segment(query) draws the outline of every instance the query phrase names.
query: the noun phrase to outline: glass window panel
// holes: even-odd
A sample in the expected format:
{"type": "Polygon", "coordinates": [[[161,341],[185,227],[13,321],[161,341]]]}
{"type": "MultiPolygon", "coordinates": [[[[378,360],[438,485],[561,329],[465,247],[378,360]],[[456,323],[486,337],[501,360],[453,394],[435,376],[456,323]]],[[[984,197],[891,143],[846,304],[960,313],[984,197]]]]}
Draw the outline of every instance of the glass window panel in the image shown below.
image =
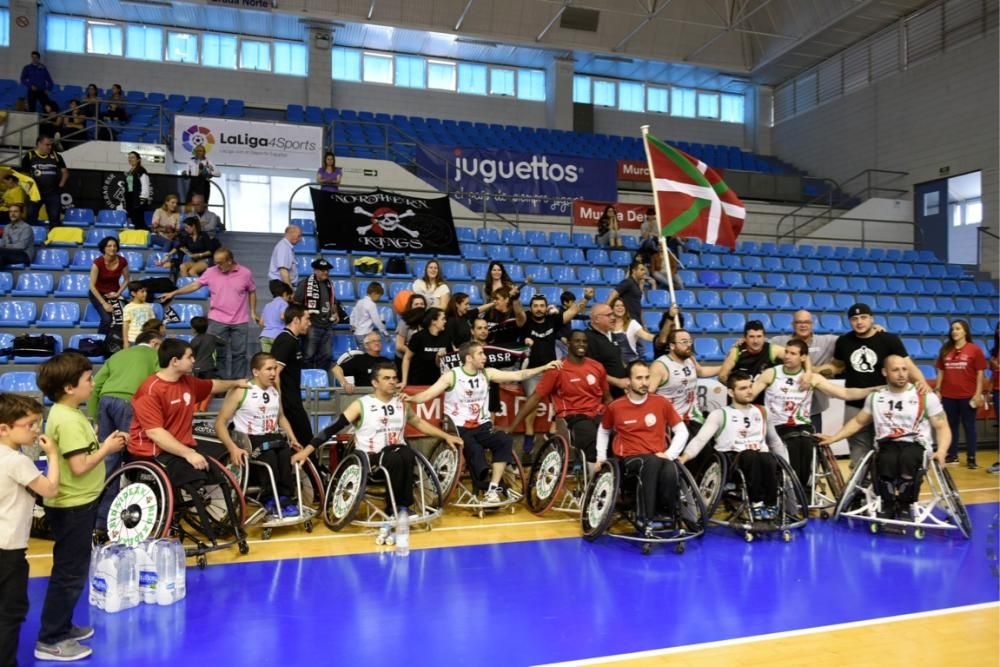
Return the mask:
{"type": "Polygon", "coordinates": [[[335,47],[332,51],[332,78],[340,80],[355,81],[361,81],[361,53],[355,50],[335,47]]]}
{"type": "Polygon", "coordinates": [[[720,120],[724,122],[745,123],[745,99],[743,95],[723,94],[721,97],[721,105],[720,120]]]}
{"type": "Polygon", "coordinates": [[[229,69],[237,69],[237,37],[233,35],[227,35],[208,33],[202,33],[202,64],[206,66],[229,69]]]}
{"type": "Polygon", "coordinates": [[[594,80],[593,84],[593,103],[598,106],[612,107],[616,107],[616,84],[614,81],[602,80],[594,80]]]}
{"type": "Polygon", "coordinates": [[[647,87],[647,110],[651,112],[664,113],[669,113],[669,89],[653,87],[647,87]]]}
{"type": "Polygon", "coordinates": [[[681,88],[671,88],[671,103],[672,115],[676,116],[693,118],[696,114],[696,95],[694,90],[681,88]]]}
{"type": "Polygon", "coordinates": [[[0,47],[8,47],[9,45],[10,26],[9,19],[9,10],[5,8],[0,8],[0,47]]]}
{"type": "Polygon", "coordinates": [[[517,95],[519,99],[535,101],[545,101],[545,73],[541,70],[536,70],[520,69],[517,73],[517,95]]]}
{"type": "Polygon", "coordinates": [[[270,43],[261,41],[243,40],[240,43],[240,68],[244,69],[260,71],[271,71],[271,64],[270,43]]]}
{"type": "Polygon", "coordinates": [[[306,76],[308,72],[308,51],[305,44],[285,42],[274,42],[274,73],[298,76],[306,76]]]}
{"type": "Polygon", "coordinates": [[[121,56],[123,52],[123,32],[120,26],[113,24],[88,22],[87,39],[87,52],[95,54],[121,56]]]}
{"type": "Polygon", "coordinates": [[[194,64],[198,64],[198,40],[197,35],[189,33],[168,32],[167,39],[167,49],[166,60],[173,62],[177,62],[194,64]]]}
{"type": "Polygon", "coordinates": [[[137,25],[129,25],[126,30],[126,57],[134,59],[158,61],[163,60],[163,32],[161,28],[137,25]]]}
{"type": "Polygon", "coordinates": [[[644,111],[644,87],[642,83],[628,82],[619,82],[619,97],[618,106],[620,110],[627,111],[640,112],[644,111]]]}
{"type": "Polygon", "coordinates": [[[982,200],[970,200],[965,203],[965,224],[970,225],[977,225],[982,223],[982,200]]]}
{"type": "Polygon", "coordinates": [[[576,103],[589,104],[591,101],[591,89],[592,85],[590,77],[575,75],[573,81],[573,101],[576,103]]]}
{"type": "Polygon", "coordinates": [[[426,68],[426,62],[424,58],[411,56],[396,56],[395,61],[395,85],[403,87],[416,88],[425,88],[426,68]]]}
{"type": "Polygon", "coordinates": [[[363,53],[363,80],[367,82],[390,84],[393,82],[392,76],[393,64],[391,56],[371,53],[363,53]]]}
{"type": "Polygon", "coordinates": [[[467,94],[486,95],[487,91],[487,87],[488,69],[486,65],[466,63],[458,63],[458,92],[467,94]]]}
{"type": "Polygon", "coordinates": [[[507,68],[492,67],[490,70],[490,95],[511,96],[515,95],[515,71],[507,68]]]}
{"type": "Polygon", "coordinates": [[[719,95],[716,93],[708,93],[700,92],[697,94],[698,116],[704,118],[710,118],[717,119],[719,116],[719,95]]]}
{"type": "Polygon", "coordinates": [[[427,80],[427,87],[431,89],[446,90],[452,91],[456,90],[456,64],[451,62],[435,61],[428,61],[427,80]]]}
{"type": "Polygon", "coordinates": [[[47,48],[56,51],[76,53],[84,53],[86,44],[86,24],[84,20],[50,15],[47,20],[46,35],[47,48]]]}

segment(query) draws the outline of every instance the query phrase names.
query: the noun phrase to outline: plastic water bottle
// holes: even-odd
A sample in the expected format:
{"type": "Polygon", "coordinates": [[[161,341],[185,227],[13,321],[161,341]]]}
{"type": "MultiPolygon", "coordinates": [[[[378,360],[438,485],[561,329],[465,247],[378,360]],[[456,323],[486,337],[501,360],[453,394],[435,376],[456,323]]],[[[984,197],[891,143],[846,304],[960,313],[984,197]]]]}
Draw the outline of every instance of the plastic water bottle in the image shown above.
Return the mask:
{"type": "Polygon", "coordinates": [[[396,553],[401,556],[407,556],[409,553],[409,520],[407,508],[401,508],[397,511],[396,530],[396,553]]]}
{"type": "Polygon", "coordinates": [[[183,547],[178,540],[159,540],[156,553],[157,569],[160,575],[160,581],[156,594],[156,604],[163,606],[170,605],[186,596],[186,579],[185,556],[183,547]]]}
{"type": "Polygon", "coordinates": [[[156,539],[143,542],[135,548],[136,563],[138,571],[140,597],[142,602],[148,604],[156,604],[156,592],[158,584],[158,571],[156,565],[156,553],[158,546],[156,539]]]}
{"type": "Polygon", "coordinates": [[[123,610],[138,606],[141,601],[139,586],[139,579],[136,553],[136,549],[129,547],[122,547],[119,552],[116,572],[120,603],[119,609],[123,610]]]}
{"type": "Polygon", "coordinates": [[[98,598],[103,599],[103,594],[106,590],[106,585],[101,579],[100,583],[97,578],[97,573],[100,563],[110,545],[111,544],[97,545],[92,551],[89,568],[88,585],[88,600],[90,605],[94,606],[98,606],[98,598]]]}
{"type": "Polygon", "coordinates": [[[182,543],[176,539],[169,539],[170,547],[174,555],[174,560],[176,567],[174,574],[174,600],[178,601],[186,598],[186,563],[187,555],[182,543]]]}

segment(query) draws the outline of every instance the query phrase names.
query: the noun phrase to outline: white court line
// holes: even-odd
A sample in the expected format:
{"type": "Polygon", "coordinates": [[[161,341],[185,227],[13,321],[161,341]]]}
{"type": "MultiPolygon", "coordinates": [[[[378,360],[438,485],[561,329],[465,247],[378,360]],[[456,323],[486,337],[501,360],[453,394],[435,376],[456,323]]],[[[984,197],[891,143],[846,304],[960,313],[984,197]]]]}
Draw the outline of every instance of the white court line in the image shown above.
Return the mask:
{"type": "MultiPolygon", "coordinates": [[[[445,532],[472,529],[500,528],[560,523],[577,522],[577,519],[552,519],[548,520],[522,521],[499,523],[490,523],[474,524],[463,526],[436,527],[430,532],[445,532]]],[[[256,539],[248,540],[248,544],[260,544],[264,545],[276,543],[343,539],[371,537],[366,533],[331,533],[326,535],[312,535],[281,537],[266,540],[256,539]]],[[[48,558],[52,557],[51,553],[27,555],[26,559],[48,558]]]]}
{"type": "MultiPolygon", "coordinates": [[[[959,489],[959,493],[975,492],[986,491],[996,491],[1000,490],[1000,485],[996,486],[979,488],[963,489],[959,489]]],[[[920,497],[933,495],[930,491],[925,491],[920,493],[920,497]]]]}
{"type": "Polygon", "coordinates": [[[984,603],[885,617],[780,632],[666,648],[643,651],[540,665],[534,667],[572,667],[601,664],[684,653],[765,641],[804,636],[820,633],[871,626],[884,623],[905,621],[994,608],[1000,606],[1000,602],[984,603]]]}

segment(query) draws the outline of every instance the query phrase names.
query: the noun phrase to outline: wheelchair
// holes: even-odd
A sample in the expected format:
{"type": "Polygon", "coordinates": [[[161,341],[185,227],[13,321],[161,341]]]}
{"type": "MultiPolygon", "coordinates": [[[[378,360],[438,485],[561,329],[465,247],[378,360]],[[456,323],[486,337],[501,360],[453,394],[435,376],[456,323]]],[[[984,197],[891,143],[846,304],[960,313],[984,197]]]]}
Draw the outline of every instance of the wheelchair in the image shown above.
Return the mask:
{"type": "MultiPolygon", "coordinates": [[[[396,520],[395,500],[386,469],[378,465],[373,466],[367,454],[353,449],[353,443],[346,447],[329,479],[324,495],[323,520],[331,530],[339,531],[349,525],[380,531],[379,539],[386,540],[396,520]]],[[[410,508],[409,527],[421,526],[427,530],[431,530],[431,524],[442,515],[445,499],[437,472],[427,458],[416,449],[412,449],[415,459],[413,504],[410,508]]]]}
{"type": "MultiPolygon", "coordinates": [[[[507,508],[512,514],[516,511],[514,506],[525,497],[527,485],[524,469],[516,452],[512,453],[513,462],[507,464],[500,482],[500,490],[502,497],[499,502],[487,502],[480,497],[470,475],[461,473],[465,470],[463,450],[443,441],[439,441],[433,449],[429,461],[437,476],[444,494],[444,501],[457,508],[470,510],[481,519],[488,512],[494,512],[507,508]]],[[[458,430],[451,419],[447,415],[442,418],[441,429],[448,433],[459,435],[458,430]]],[[[491,451],[485,451],[488,464],[492,465],[491,451]]]]}
{"type": "Polygon", "coordinates": [[[726,526],[742,533],[746,542],[751,542],[759,535],[779,532],[785,543],[792,540],[792,530],[803,527],[808,522],[810,505],[805,492],[797,476],[787,461],[780,456],[773,456],[777,462],[777,498],[778,516],[773,520],[761,520],[753,518],[745,477],[739,466],[740,456],[744,453],[720,452],[715,451],[701,483],[700,488],[712,525],[726,526]]]}
{"type": "MultiPolygon", "coordinates": [[[[247,502],[253,511],[244,521],[244,527],[256,527],[261,529],[261,539],[270,540],[274,529],[300,525],[310,534],[313,530],[313,521],[323,507],[323,485],[319,471],[308,458],[301,466],[293,466],[296,500],[298,507],[298,516],[283,517],[275,476],[269,465],[248,456],[238,465],[231,465],[227,451],[219,455],[219,461],[227,466],[236,479],[247,502]],[[276,503],[275,514],[271,514],[264,504],[264,497],[274,498],[276,503]]],[[[215,448],[223,446],[214,429],[214,423],[200,422],[194,428],[196,442],[215,448]]]]}
{"type": "Polygon", "coordinates": [[[175,486],[171,481],[164,466],[152,458],[134,459],[113,472],[106,481],[98,505],[110,497],[110,510],[105,521],[99,521],[96,534],[106,534],[109,541],[134,546],[147,539],[174,537],[185,543],[186,556],[195,558],[199,569],[207,567],[207,553],[237,546],[241,556],[250,552],[243,525],[247,514],[246,503],[240,484],[230,470],[216,458],[206,455],[210,480],[196,488],[190,485],[175,486]]]}
{"type": "Polygon", "coordinates": [[[836,509],[838,503],[843,494],[846,485],[841,471],[831,447],[823,445],[817,443],[814,449],[812,463],[811,474],[807,491],[810,511],[816,511],[821,519],[828,519],[836,509]]]}
{"type": "Polygon", "coordinates": [[[535,451],[528,475],[525,498],[527,506],[532,513],[540,516],[551,510],[569,513],[578,514],[582,511],[583,499],[589,480],[589,470],[584,452],[573,446],[571,430],[564,418],[556,418],[556,433],[549,435],[535,451]]]}
{"type": "Polygon", "coordinates": [[[609,458],[600,464],[586,488],[581,511],[581,525],[584,538],[591,543],[603,535],[640,544],[642,553],[648,556],[655,544],[673,544],[675,553],[684,554],[686,541],[703,536],[707,526],[708,514],[697,485],[687,468],[675,460],[678,472],[678,497],[673,515],[646,522],[639,521],[639,514],[646,515],[639,506],[642,501],[638,488],[641,483],[637,476],[624,473],[619,458],[609,458]]]}
{"type": "Polygon", "coordinates": [[[877,450],[869,451],[857,466],[848,481],[834,515],[835,520],[845,518],[851,526],[855,520],[869,523],[869,531],[874,534],[883,529],[905,535],[911,528],[916,539],[924,539],[927,529],[949,531],[958,530],[966,540],[972,536],[972,527],[970,518],[949,471],[933,458],[932,453],[925,449],[923,463],[912,483],[919,489],[921,483],[925,478],[931,497],[926,500],[917,500],[910,505],[911,518],[907,519],[881,517],[882,499],[878,492],[877,450]]]}

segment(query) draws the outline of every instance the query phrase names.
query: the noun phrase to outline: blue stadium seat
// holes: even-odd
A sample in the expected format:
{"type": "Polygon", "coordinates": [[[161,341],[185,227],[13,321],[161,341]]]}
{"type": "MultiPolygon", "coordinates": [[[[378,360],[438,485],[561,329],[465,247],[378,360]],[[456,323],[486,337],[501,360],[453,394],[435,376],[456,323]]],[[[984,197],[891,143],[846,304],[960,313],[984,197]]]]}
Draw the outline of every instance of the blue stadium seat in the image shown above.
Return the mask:
{"type": "MultiPolygon", "coordinates": [[[[489,258],[494,261],[498,261],[506,264],[513,261],[510,247],[502,245],[484,245],[484,250],[489,258]]],[[[510,267],[506,267],[510,272],[510,267]]]]}
{"type": "Polygon", "coordinates": [[[760,249],[760,245],[758,242],[750,241],[739,241],[737,248],[737,252],[744,255],[754,255],[759,254],[760,249]]]}
{"type": "Polygon", "coordinates": [[[727,287],[727,285],[722,281],[721,276],[717,271],[704,270],[699,272],[698,277],[699,282],[702,286],[712,288],[718,288],[727,287]]]}
{"type": "Polygon", "coordinates": [[[295,246],[294,251],[296,255],[315,255],[318,251],[318,243],[316,237],[309,237],[303,236],[295,246]]]}
{"type": "Polygon", "coordinates": [[[204,309],[201,303],[173,303],[172,306],[181,321],[168,323],[167,328],[190,329],[190,320],[194,317],[204,317],[204,309]]]}
{"type": "Polygon", "coordinates": [[[379,314],[388,332],[394,332],[397,325],[397,320],[395,312],[391,306],[387,305],[383,306],[379,306],[378,309],[379,314]]]}
{"type": "Polygon", "coordinates": [[[834,247],[827,245],[820,245],[816,247],[813,257],[820,259],[834,258],[834,247]]]}
{"type": "Polygon", "coordinates": [[[603,283],[603,277],[599,268],[592,266],[585,266],[577,268],[577,273],[579,281],[582,285],[594,286],[603,283]]]}
{"type": "Polygon", "coordinates": [[[925,264],[914,264],[910,266],[912,267],[912,277],[926,278],[930,277],[930,266],[925,264]]]}
{"type": "Polygon", "coordinates": [[[874,307],[877,312],[883,314],[890,314],[899,312],[896,300],[893,296],[884,294],[878,294],[875,298],[875,303],[874,307]]]}
{"type": "Polygon", "coordinates": [[[932,334],[937,334],[943,337],[945,337],[950,330],[949,318],[942,316],[929,316],[929,324],[932,334]]]}
{"type": "Polygon", "coordinates": [[[608,287],[599,287],[595,289],[595,303],[606,303],[611,295],[612,289],[608,287]]]}
{"type": "Polygon", "coordinates": [[[629,251],[633,251],[638,250],[639,246],[640,246],[639,239],[637,236],[629,234],[622,234],[620,237],[624,248],[629,251]]]}
{"type": "Polygon", "coordinates": [[[846,277],[837,275],[838,276],[827,276],[827,282],[829,291],[833,292],[842,293],[849,290],[846,277]]]}
{"type": "Polygon", "coordinates": [[[786,289],[793,292],[804,291],[808,291],[806,276],[801,274],[790,274],[786,276],[786,289]]]}
{"type": "Polygon", "coordinates": [[[696,299],[693,291],[685,289],[675,291],[676,302],[682,311],[689,310],[696,307],[696,299]]]}
{"type": "Polygon", "coordinates": [[[94,260],[102,254],[98,250],[84,249],[76,251],[68,268],[72,271],[82,271],[89,272],[94,260]]]}
{"type": "MultiPolygon", "coordinates": [[[[17,364],[36,364],[43,363],[52,357],[50,356],[21,356],[17,354],[13,354],[12,361],[17,364]]],[[[54,354],[58,354],[62,352],[64,348],[62,335],[47,332],[47,334],[53,337],[55,342],[55,347],[54,354]]],[[[47,326],[54,326],[50,324],[47,326]]]]}
{"type": "MultiPolygon", "coordinates": [[[[562,290],[559,286],[545,286],[537,289],[537,294],[544,296],[549,304],[559,304],[562,290]]],[[[577,299],[582,298],[582,288],[577,295],[577,299]]]]}
{"type": "Polygon", "coordinates": [[[986,317],[972,317],[969,321],[970,326],[973,336],[978,336],[983,337],[992,335],[994,331],[986,317]]]}
{"type": "Polygon", "coordinates": [[[823,274],[822,261],[815,258],[807,258],[802,261],[803,272],[812,275],[819,275],[823,274]]]}
{"type": "Polygon", "coordinates": [[[791,313],[785,312],[772,314],[772,326],[774,332],[789,332],[793,331],[793,317],[791,313]]]}
{"type": "Polygon", "coordinates": [[[996,296],[998,292],[997,287],[993,282],[987,281],[979,281],[975,283],[976,295],[986,297],[991,297],[996,296]]]}
{"type": "Polygon", "coordinates": [[[759,287],[763,285],[763,278],[761,274],[756,272],[747,272],[743,274],[743,280],[746,287],[751,288],[759,287]]]}
{"type": "Polygon", "coordinates": [[[94,212],[90,209],[78,208],[70,208],[65,213],[62,223],[68,226],[85,227],[93,226],[95,222],[94,212]]]}
{"type": "Polygon", "coordinates": [[[679,263],[683,268],[691,270],[699,268],[701,265],[699,256],[689,253],[681,252],[678,257],[679,263]]]}
{"type": "MultiPolygon", "coordinates": [[[[120,253],[128,263],[130,271],[133,274],[144,270],[145,262],[144,254],[142,252],[133,250],[122,250],[120,253]]],[[[74,255],[74,262],[76,261],[76,257],[74,255]]]]}
{"type": "Polygon", "coordinates": [[[523,232],[516,230],[504,229],[501,234],[501,242],[510,245],[524,245],[527,243],[523,232]]]}
{"type": "Polygon", "coordinates": [[[701,361],[721,361],[725,357],[717,339],[706,337],[695,338],[694,347],[695,356],[701,361]]]}
{"type": "MultiPolygon", "coordinates": [[[[953,306],[951,310],[943,310],[939,308],[939,312],[951,313],[952,312],[962,315],[972,316],[970,315],[975,312],[975,308],[973,300],[971,297],[955,297],[953,300],[953,306]]],[[[951,297],[940,297],[935,301],[940,305],[943,300],[951,299],[951,297]]]]}
{"type": "Polygon", "coordinates": [[[755,312],[748,317],[748,322],[751,321],[756,320],[762,323],[766,332],[771,332],[775,330],[770,314],[766,312],[755,312]]]}
{"type": "Polygon", "coordinates": [[[524,266],[517,264],[507,265],[508,275],[514,283],[519,284],[525,282],[525,277],[524,266]]]}
{"type": "Polygon", "coordinates": [[[623,250],[609,250],[609,256],[610,260],[613,265],[625,268],[631,263],[632,255],[630,252],[623,250]]]}
{"type": "Polygon", "coordinates": [[[720,296],[718,292],[713,290],[700,290],[697,295],[697,300],[698,308],[714,310],[714,311],[721,310],[722,306],[720,296]]]}
{"type": "Polygon", "coordinates": [[[642,315],[642,324],[645,329],[650,332],[658,332],[658,325],[661,317],[661,313],[654,311],[644,311],[642,315]]]}
{"type": "MultiPolygon", "coordinates": [[[[481,245],[475,242],[462,242],[460,248],[462,257],[467,260],[487,260],[488,258],[485,251],[481,245]]],[[[515,247],[513,251],[531,249],[523,247],[515,247]]],[[[516,252],[515,255],[516,260],[516,252]]]]}
{"type": "Polygon", "coordinates": [[[923,347],[919,338],[903,337],[902,341],[909,356],[914,359],[923,359],[923,347]]]}
{"type": "Polygon", "coordinates": [[[563,262],[567,264],[578,265],[583,265],[587,263],[587,261],[583,250],[578,248],[566,248],[561,251],[563,262]]]}
{"type": "Polygon", "coordinates": [[[580,248],[585,249],[596,248],[596,243],[594,235],[590,233],[573,233],[571,238],[574,246],[580,248]]]}
{"type": "Polygon", "coordinates": [[[677,272],[678,277],[685,287],[694,287],[698,285],[698,280],[697,273],[692,270],[681,270],[677,272]]]}
{"type": "Polygon", "coordinates": [[[565,232],[549,232],[549,245],[565,248],[572,247],[572,245],[569,233],[565,232]]]}
{"type": "Polygon", "coordinates": [[[841,325],[840,315],[830,313],[823,313],[819,315],[816,330],[823,333],[834,334],[840,334],[846,331],[841,325]]]}
{"type": "Polygon", "coordinates": [[[836,293],[834,297],[836,309],[842,312],[846,312],[852,305],[858,301],[858,300],[853,293],[836,293]]]}
{"type": "Polygon", "coordinates": [[[887,331],[900,336],[903,336],[915,334],[911,329],[907,317],[903,315],[889,315],[886,319],[886,327],[887,331]]]}
{"type": "Polygon", "coordinates": [[[759,249],[759,254],[765,256],[773,256],[777,254],[777,246],[775,243],[765,242],[761,242],[759,249]]]}
{"type": "Polygon", "coordinates": [[[0,326],[5,327],[26,327],[33,323],[37,316],[37,307],[35,303],[31,301],[9,300],[0,301],[0,326]]]}
{"type": "Polygon", "coordinates": [[[552,279],[556,284],[564,286],[572,286],[578,282],[575,267],[563,265],[563,266],[552,267],[551,271],[552,279]]]}
{"type": "Polygon", "coordinates": [[[813,308],[818,311],[832,311],[835,307],[833,295],[828,293],[818,293],[813,296],[813,308]]]}
{"type": "MultiPolygon", "coordinates": [[[[904,284],[906,292],[912,294],[916,294],[931,293],[931,290],[927,289],[922,279],[913,278],[904,279],[904,284]]],[[[933,283],[936,281],[927,281],[933,283]]]]}
{"type": "Polygon", "coordinates": [[[861,247],[855,247],[850,249],[849,258],[860,261],[866,259],[868,255],[868,251],[867,248],[861,247]]]}
{"type": "Polygon", "coordinates": [[[721,293],[721,301],[723,306],[731,310],[742,310],[747,308],[746,301],[743,292],[735,290],[726,290],[721,293]]]}
{"type": "MultiPolygon", "coordinates": [[[[207,286],[201,286],[193,292],[179,296],[178,299],[187,300],[205,300],[209,299],[209,291],[207,286]]],[[[198,278],[194,277],[179,277],[176,282],[178,288],[183,287],[193,282],[197,282],[198,278]]]]}
{"type": "Polygon", "coordinates": [[[526,244],[538,248],[547,247],[549,242],[545,232],[537,230],[533,230],[525,232],[525,240],[526,244]]]}
{"type": "MultiPolygon", "coordinates": [[[[927,312],[934,313],[944,313],[946,314],[961,313],[957,306],[955,298],[948,296],[939,296],[934,299],[935,303],[935,309],[927,312]]],[[[947,330],[943,330],[940,335],[945,335],[947,330]]]]}
{"type": "Polygon", "coordinates": [[[945,266],[947,278],[948,277],[957,279],[966,277],[965,270],[962,266],[954,264],[948,264],[945,266]]]}
{"type": "Polygon", "coordinates": [[[612,264],[607,250],[600,248],[592,248],[586,252],[586,258],[589,263],[594,266],[611,266],[612,264]]]}
{"type": "Polygon", "coordinates": [[[928,277],[940,279],[947,278],[947,272],[944,264],[933,264],[928,266],[930,276],[928,277]]]}
{"type": "Polygon", "coordinates": [[[501,240],[499,230],[492,228],[481,228],[477,230],[476,240],[484,244],[501,245],[501,240]]]}
{"type": "Polygon", "coordinates": [[[728,288],[737,287],[744,287],[746,286],[743,279],[743,274],[738,271],[724,271],[720,273],[720,278],[722,285],[728,288]]]}
{"type": "Polygon", "coordinates": [[[530,276],[535,284],[551,284],[558,282],[553,277],[553,272],[557,266],[550,270],[549,265],[535,264],[528,265],[519,265],[523,270],[526,276],[530,276]]]}
{"type": "Polygon", "coordinates": [[[774,290],[780,290],[785,288],[785,278],[784,274],[778,273],[767,273],[764,277],[764,285],[774,290]]]}
{"type": "Polygon", "coordinates": [[[813,257],[816,253],[816,249],[813,245],[803,244],[798,246],[796,250],[795,255],[800,258],[804,258],[813,257]]]}
{"type": "Polygon", "coordinates": [[[456,235],[459,241],[463,243],[472,242],[476,242],[476,233],[474,229],[467,227],[456,227],[456,235]]]}
{"type": "Polygon", "coordinates": [[[14,333],[0,333],[0,363],[5,363],[10,360],[10,356],[6,351],[10,350],[13,344],[14,333]]]}
{"type": "Polygon", "coordinates": [[[860,276],[849,276],[847,279],[848,289],[853,292],[860,294],[868,294],[869,290],[867,278],[860,276]]]}
{"type": "Polygon", "coordinates": [[[96,248],[103,239],[104,238],[109,236],[117,239],[117,234],[113,232],[110,232],[106,229],[90,228],[84,231],[84,238],[83,247],[96,248]]]}
{"type": "Polygon", "coordinates": [[[89,293],[89,275],[80,273],[70,273],[60,276],[59,282],[54,291],[54,295],[58,297],[87,297],[89,293]]]}
{"type": "Polygon", "coordinates": [[[801,260],[797,258],[791,257],[782,259],[783,270],[790,273],[802,273],[805,271],[801,260]]]}
{"type": "Polygon", "coordinates": [[[724,312],[721,316],[721,322],[723,331],[725,332],[742,334],[746,322],[746,318],[742,313],[732,312],[724,312]]]}
{"type": "Polygon", "coordinates": [[[291,220],[290,224],[300,228],[303,236],[315,236],[317,229],[315,220],[302,218],[296,218],[291,220]]]}
{"type": "Polygon", "coordinates": [[[652,289],[645,292],[645,303],[650,307],[660,309],[664,309],[669,308],[669,295],[668,291],[659,289],[652,289]]]}
{"type": "Polygon", "coordinates": [[[473,280],[478,281],[485,281],[487,271],[489,264],[486,262],[472,262],[466,263],[473,280]]]}
{"type": "Polygon", "coordinates": [[[868,260],[875,261],[882,261],[886,259],[886,253],[884,248],[869,248],[866,256],[868,260]]]}
{"type": "Polygon", "coordinates": [[[40,246],[45,244],[47,240],[47,228],[40,226],[33,227],[33,232],[36,246],[40,246]]]}
{"type": "Polygon", "coordinates": [[[812,310],[814,306],[812,295],[806,292],[795,292],[790,295],[791,307],[795,310],[812,310]]]}
{"type": "Polygon", "coordinates": [[[776,255],[783,258],[790,257],[796,255],[796,248],[794,244],[788,243],[778,244],[776,255]]]}
{"type": "Polygon", "coordinates": [[[754,311],[763,310],[768,308],[767,296],[764,292],[752,291],[745,292],[746,307],[754,311]]]}
{"type": "Polygon", "coordinates": [[[353,282],[349,280],[333,280],[334,294],[337,301],[354,301],[357,299],[353,282]]]}
{"type": "Polygon", "coordinates": [[[726,269],[735,270],[743,269],[744,267],[741,255],[731,254],[720,256],[721,267],[726,269]]]}
{"type": "Polygon", "coordinates": [[[513,261],[524,263],[533,263],[538,261],[535,247],[520,245],[517,246],[513,246],[511,252],[513,261]]]}
{"type": "Polygon", "coordinates": [[[57,327],[61,328],[70,327],[75,327],[80,319],[80,306],[78,302],[55,301],[53,302],[47,302],[43,304],[40,316],[35,325],[39,327],[57,327]]]}
{"type": "Polygon", "coordinates": [[[762,267],[764,271],[771,272],[781,272],[785,270],[781,258],[772,256],[769,257],[764,257],[762,261],[762,267]]]}
{"type": "Polygon", "coordinates": [[[100,228],[125,228],[127,219],[126,211],[122,210],[105,209],[98,212],[96,220],[96,226],[100,228]]]}
{"type": "MultiPolygon", "coordinates": [[[[305,399],[311,389],[314,390],[331,386],[326,369],[302,369],[301,376],[302,398],[305,399]]],[[[323,400],[329,399],[330,395],[330,391],[325,391],[319,390],[318,397],[323,400]]]]}
{"type": "MultiPolygon", "coordinates": [[[[963,294],[971,294],[975,293],[975,284],[970,281],[942,281],[940,285],[940,294],[952,296],[957,296],[963,294]]],[[[927,282],[933,282],[928,280],[925,284],[925,289],[928,289],[927,282]]]]}
{"type": "Polygon", "coordinates": [[[925,359],[936,360],[942,346],[941,340],[934,338],[925,338],[922,342],[923,356],[925,359]]]}
{"type": "Polygon", "coordinates": [[[0,272],[0,294],[5,294],[11,291],[13,287],[13,274],[9,272],[0,272]]]}
{"type": "Polygon", "coordinates": [[[12,296],[45,296],[51,293],[54,288],[54,281],[52,273],[30,272],[22,272],[18,277],[15,287],[11,291],[12,296]]]}
{"type": "Polygon", "coordinates": [[[696,312],[694,319],[694,327],[696,332],[717,333],[721,333],[725,331],[717,314],[713,312],[696,312]]]}
{"type": "MultiPolygon", "coordinates": [[[[616,267],[606,267],[602,269],[602,274],[606,283],[612,285],[616,285],[626,278],[625,269],[616,267]]],[[[686,281],[685,283],[686,287],[688,284],[686,281]]],[[[693,284],[697,284],[696,280],[693,284]]]]}
{"type": "Polygon", "coordinates": [[[721,261],[719,255],[703,255],[699,260],[699,264],[700,268],[709,269],[717,269],[721,268],[721,261]]]}
{"type": "Polygon", "coordinates": [[[789,294],[786,292],[771,292],[768,299],[769,307],[776,310],[792,310],[794,307],[790,300],[789,294]]]}
{"type": "Polygon", "coordinates": [[[466,281],[473,280],[465,262],[457,261],[442,261],[440,267],[443,274],[447,280],[466,281]]]}
{"type": "Polygon", "coordinates": [[[36,373],[33,371],[12,371],[0,374],[0,391],[7,392],[22,393],[41,394],[36,383],[36,373]]]}
{"type": "Polygon", "coordinates": [[[885,275],[894,275],[900,277],[909,277],[915,275],[912,265],[904,263],[898,263],[886,262],[885,265],[894,269],[891,274],[887,271],[885,275]]]}
{"type": "Polygon", "coordinates": [[[808,291],[828,291],[830,288],[828,284],[827,277],[823,275],[811,274],[806,276],[806,285],[804,289],[808,291]]]}
{"type": "Polygon", "coordinates": [[[551,265],[563,262],[560,250],[559,248],[546,245],[535,248],[538,261],[551,265]]]}
{"type": "Polygon", "coordinates": [[[973,312],[981,313],[994,312],[996,307],[995,301],[982,297],[975,297],[973,300],[974,308],[973,312]]]}
{"type": "MultiPolygon", "coordinates": [[[[312,274],[311,262],[313,261],[313,257],[300,256],[295,257],[296,262],[296,266],[299,276],[304,278],[312,274]]],[[[152,267],[151,269],[148,271],[152,271],[152,267]]]]}
{"type": "Polygon", "coordinates": [[[840,275],[844,273],[842,269],[840,261],[832,259],[821,260],[821,270],[827,275],[840,275]]]}
{"type": "Polygon", "coordinates": [[[59,270],[65,269],[69,264],[70,258],[68,250],[56,248],[44,248],[36,251],[36,255],[32,264],[32,268],[52,269],[59,270]]]}

